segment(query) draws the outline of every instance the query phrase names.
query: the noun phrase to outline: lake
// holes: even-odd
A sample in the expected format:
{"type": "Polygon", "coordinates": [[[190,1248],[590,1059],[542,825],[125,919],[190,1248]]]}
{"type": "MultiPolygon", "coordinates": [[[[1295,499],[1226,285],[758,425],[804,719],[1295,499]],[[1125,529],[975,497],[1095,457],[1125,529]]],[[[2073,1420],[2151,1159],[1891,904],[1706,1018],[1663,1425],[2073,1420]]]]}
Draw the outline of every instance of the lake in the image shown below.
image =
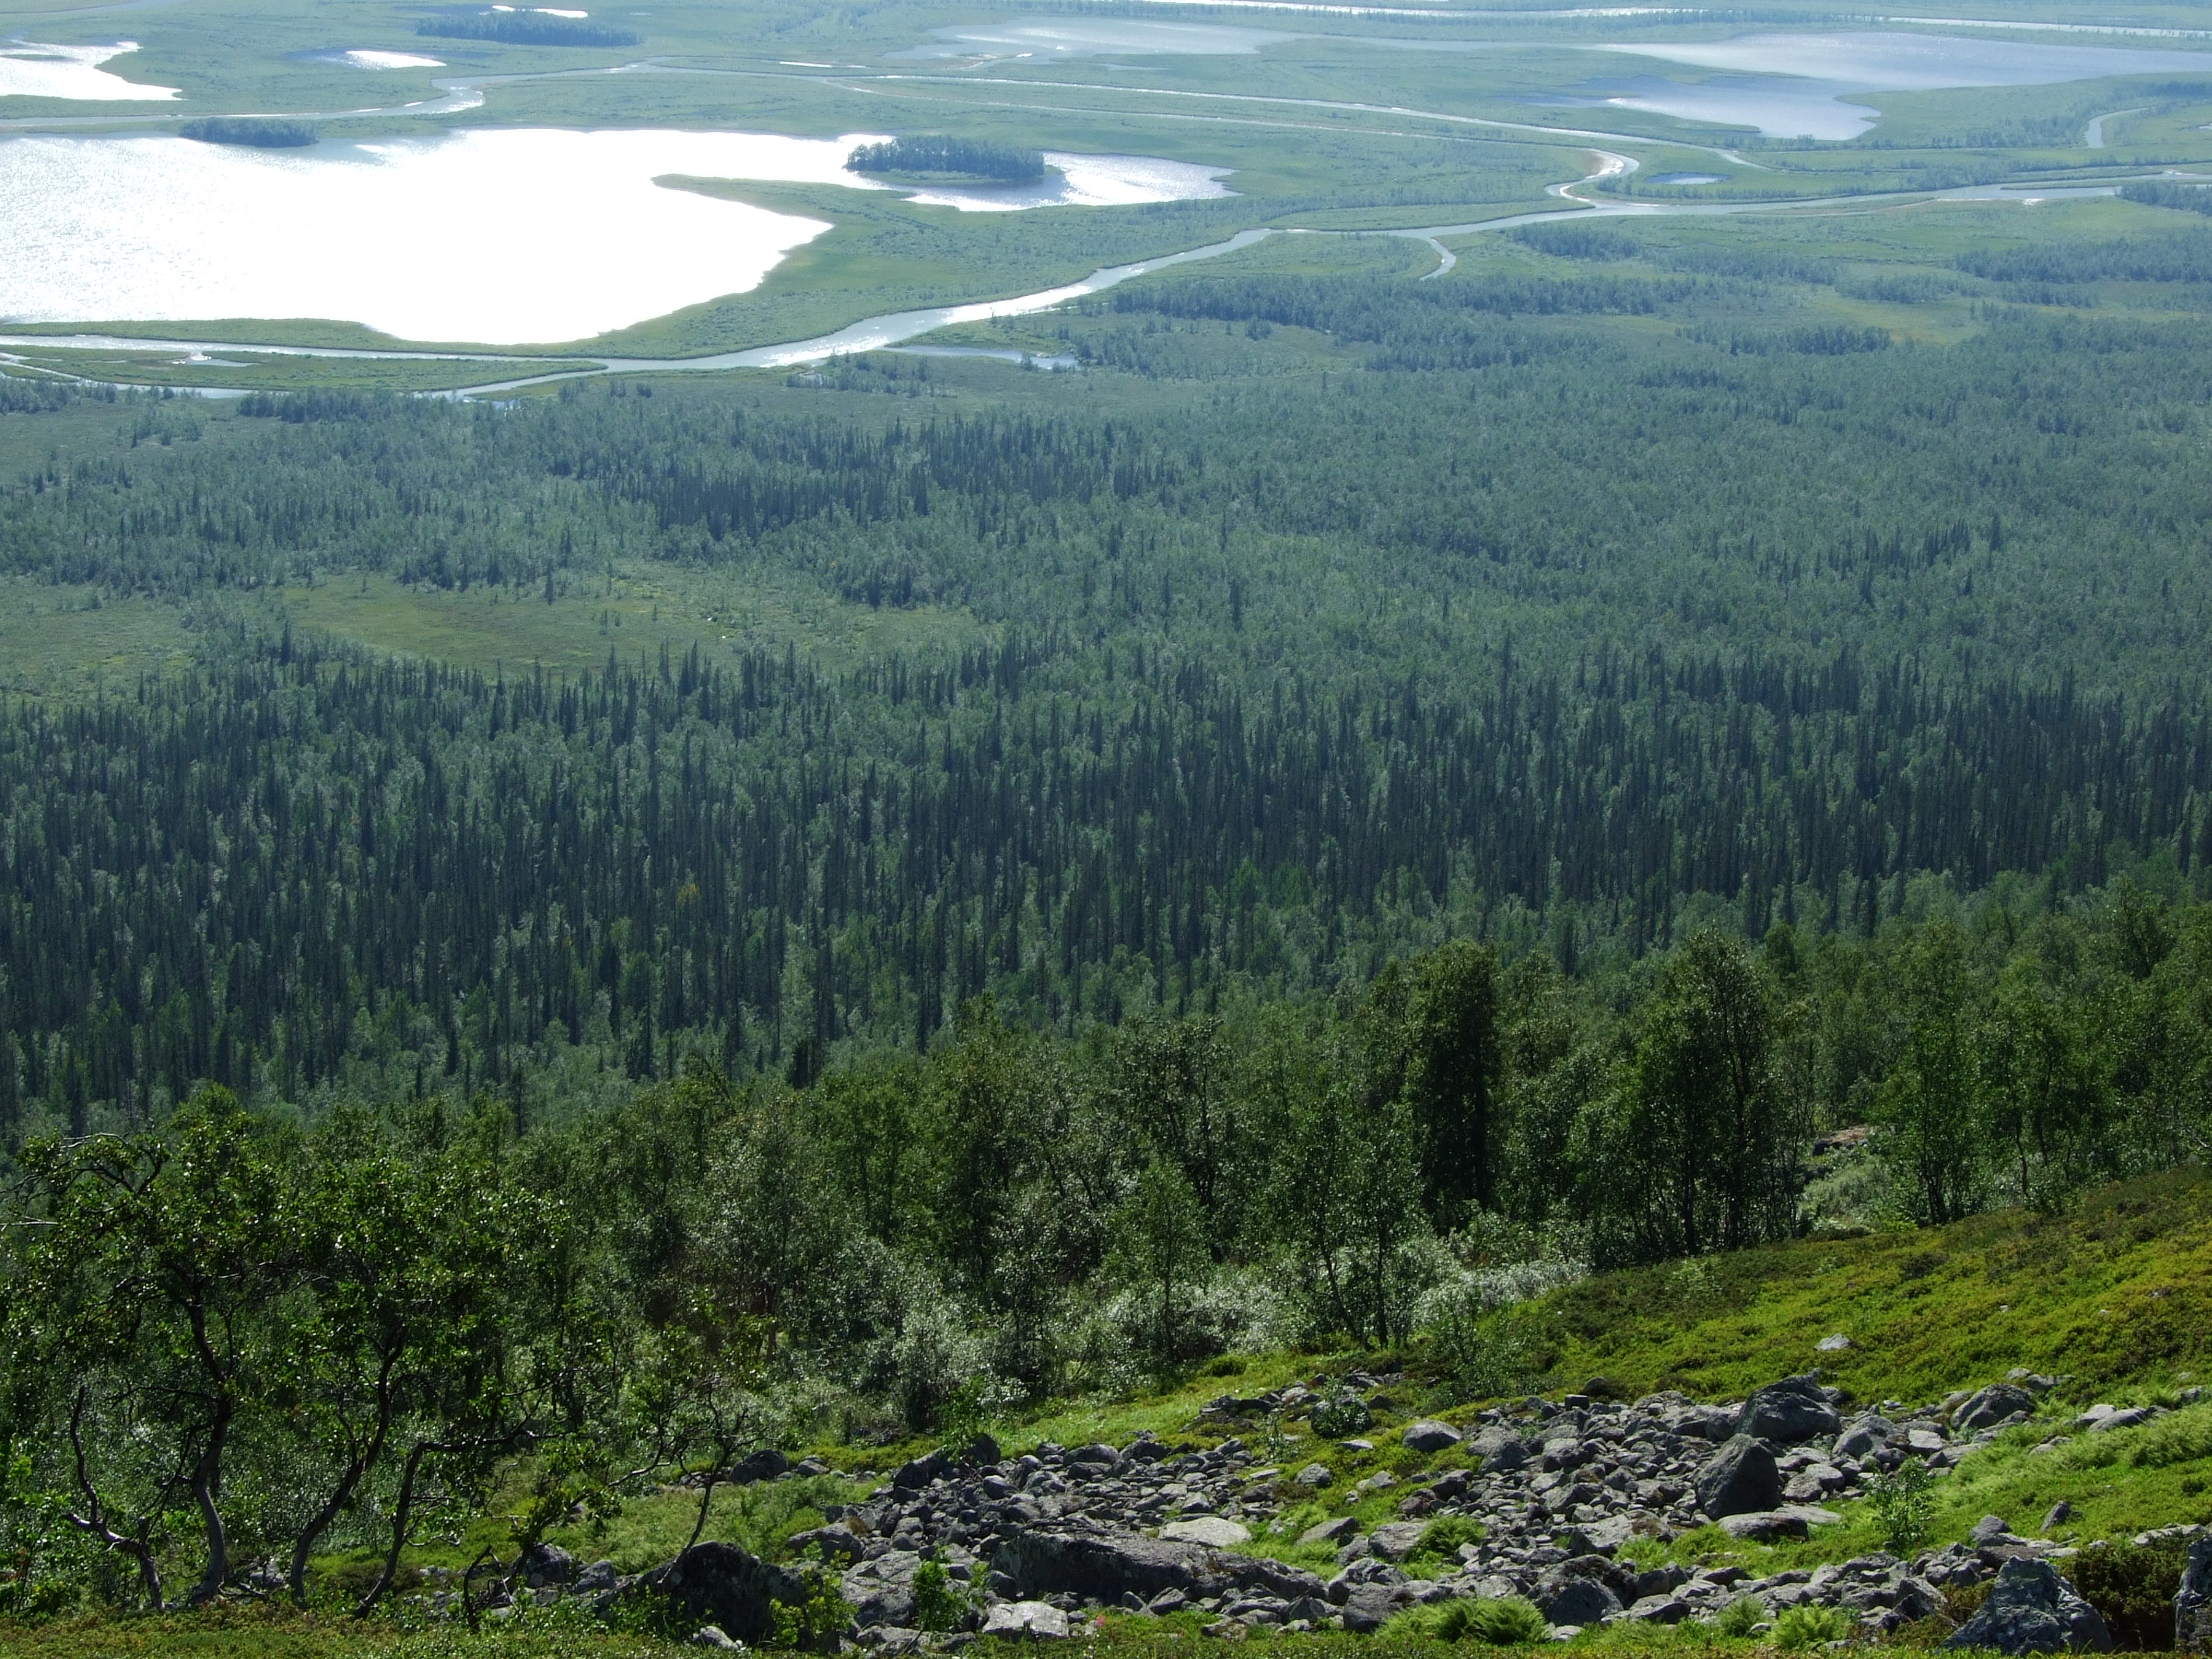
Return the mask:
{"type": "MultiPolygon", "coordinates": [[[[579,340],[757,286],[787,253],[828,229],[827,223],[656,185],[665,176],[825,183],[856,189],[889,188],[844,170],[851,149],[878,134],[816,140],[742,133],[489,129],[443,136],[277,151],[200,143],[170,137],[15,137],[0,141],[0,318],[12,322],[319,318],[357,321],[401,338],[507,344],[579,340]]],[[[1218,170],[1150,158],[1053,155],[1064,171],[1036,188],[905,192],[969,211],[1130,204],[1227,194],[1218,170]]]]}
{"type": "Polygon", "coordinates": [[[1631,108],[1704,123],[1750,127],[1770,136],[1838,140],[1855,138],[1875,125],[1880,112],[1851,100],[1864,94],[2058,83],[2123,76],[2203,72],[2212,69],[2212,53],[2032,43],[1893,32],[1756,34],[1714,42],[1610,44],[1597,50],[1725,72],[1705,82],[1687,82],[1652,76],[1595,80],[1574,91],[1584,95],[1541,100],[1557,106],[1631,108]]]}
{"type": "Polygon", "coordinates": [[[177,99],[179,89],[132,82],[100,67],[116,57],[138,50],[134,41],[85,46],[50,46],[17,40],[0,45],[0,97],[15,96],[96,101],[160,101],[177,99]]]}

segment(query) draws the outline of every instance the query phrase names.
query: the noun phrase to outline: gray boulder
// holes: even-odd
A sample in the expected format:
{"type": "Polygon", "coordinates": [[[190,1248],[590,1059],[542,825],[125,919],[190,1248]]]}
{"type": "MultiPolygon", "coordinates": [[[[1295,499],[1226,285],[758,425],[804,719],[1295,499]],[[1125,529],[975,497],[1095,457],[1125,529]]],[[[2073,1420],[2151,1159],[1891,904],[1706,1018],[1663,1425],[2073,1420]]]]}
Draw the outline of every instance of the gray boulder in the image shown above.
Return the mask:
{"type": "Polygon", "coordinates": [[[924,1487],[949,1471],[951,1466],[941,1451],[932,1451],[923,1457],[909,1461],[894,1473],[891,1482],[896,1488],[915,1490],[924,1487]]]}
{"type": "Polygon", "coordinates": [[[1018,1638],[1066,1638],[1071,1634],[1067,1613],[1047,1602],[1036,1601],[1004,1602],[990,1608],[985,1616],[982,1635],[1018,1638]]]}
{"type": "Polygon", "coordinates": [[[1064,1592],[1103,1603],[1117,1603],[1125,1593],[1133,1593],[1149,1604],[1171,1589],[1192,1600],[1217,1595],[1231,1588],[1260,1591],[1287,1600],[1322,1594],[1323,1582],[1313,1575],[1265,1559],[1228,1554],[1196,1544],[1149,1538],[1131,1533],[1084,1534],[1030,1530],[1001,1542],[992,1560],[993,1573],[1006,1575],[1015,1597],[1041,1598],[1064,1592]]]}
{"type": "Polygon", "coordinates": [[[1408,1425],[1401,1435],[1402,1443],[1418,1452],[1431,1453],[1441,1451],[1461,1443],[1462,1435],[1449,1425],[1432,1419],[1425,1419],[1408,1425]]]}
{"type": "Polygon", "coordinates": [[[1375,1554],[1391,1560],[1401,1560],[1416,1548],[1427,1528],[1425,1522],[1417,1520],[1385,1523],[1376,1527],[1369,1538],[1370,1547],[1375,1554]]]}
{"type": "Polygon", "coordinates": [[[1700,1509],[1714,1518],[1775,1510],[1782,1502],[1783,1484],[1774,1455],[1756,1438],[1739,1433],[1717,1449],[1699,1469],[1694,1484],[1700,1509]]]}
{"type": "Polygon", "coordinates": [[[988,1468],[1001,1462],[1001,1449],[994,1437],[987,1432],[979,1432],[962,1451],[961,1460],[963,1464],[978,1468],[988,1468]]]}
{"type": "Polygon", "coordinates": [[[1595,1577],[1575,1576],[1560,1582],[1539,1605],[1547,1620],[1554,1626],[1588,1626],[1622,1611],[1620,1601],[1604,1583],[1595,1577]]]}
{"type": "Polygon", "coordinates": [[[2004,1562],[1983,1607],[1942,1644],[1947,1649],[1982,1649],[2011,1656],[2069,1651],[2111,1651],[2112,1640],[2100,1616],[2071,1589],[2049,1562],[2017,1557],[2004,1562]]]}
{"type": "Polygon", "coordinates": [[[1352,1633],[1366,1633],[1377,1630],[1390,1616],[1395,1603],[1390,1588],[1381,1584],[1361,1584],[1349,1587],[1339,1611],[1344,1629],[1352,1633]]]}
{"type": "Polygon", "coordinates": [[[738,1547],[723,1541],[692,1545],[670,1563],[641,1577],[630,1593],[658,1598],[670,1604],[689,1620],[716,1626],[735,1640],[758,1645],[772,1632],[772,1603],[776,1601],[796,1601],[803,1598],[805,1586],[796,1576],[763,1561],[738,1547]]]}
{"type": "Polygon", "coordinates": [[[1792,1445],[1835,1434],[1840,1425],[1840,1417],[1814,1376],[1808,1375],[1786,1378],[1756,1390],[1746,1401],[1738,1418],[1735,1431],[1779,1444],[1792,1445]]]}
{"type": "Polygon", "coordinates": [[[522,1557],[520,1566],[525,1583],[532,1589],[568,1585],[577,1575],[577,1565],[570,1553],[556,1545],[541,1542],[532,1547],[522,1557]]]}
{"type": "Polygon", "coordinates": [[[1953,1434],[1972,1434],[1997,1425],[2015,1414],[2033,1413],[2036,1398],[2027,1389],[2008,1382],[1999,1382],[1990,1385],[1970,1396],[1952,1415],[1950,1425],[1953,1434]]]}
{"type": "Polygon", "coordinates": [[[1851,1420],[1839,1433],[1833,1449],[1833,1455],[1862,1462],[1888,1442],[1895,1429],[1893,1422],[1876,1413],[1867,1413],[1851,1420]]]}
{"type": "Polygon", "coordinates": [[[726,1483],[742,1486],[776,1478],[785,1474],[791,1465],[783,1452],[773,1448],[765,1448],[755,1451],[726,1471],[721,1478],[726,1483]]]}
{"type": "Polygon", "coordinates": [[[1494,1425],[1483,1430],[1465,1444],[1480,1458],[1480,1469],[1486,1474],[1506,1473],[1522,1467],[1532,1455],[1528,1443],[1516,1431],[1502,1425],[1494,1425]]]}
{"type": "Polygon", "coordinates": [[[2191,1546],[2175,1601],[2176,1649],[2182,1653],[2212,1654],[2212,1536],[2199,1540],[2191,1546]]]}

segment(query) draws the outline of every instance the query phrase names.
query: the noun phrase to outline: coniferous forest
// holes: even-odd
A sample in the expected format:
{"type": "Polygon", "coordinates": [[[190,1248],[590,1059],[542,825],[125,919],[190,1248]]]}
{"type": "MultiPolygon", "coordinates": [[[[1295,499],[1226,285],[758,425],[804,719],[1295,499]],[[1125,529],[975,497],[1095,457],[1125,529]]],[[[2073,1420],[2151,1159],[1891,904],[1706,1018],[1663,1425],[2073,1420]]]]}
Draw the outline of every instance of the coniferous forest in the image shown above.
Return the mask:
{"type": "MultiPolygon", "coordinates": [[[[1863,277],[1833,257],[1659,236],[1631,222],[1516,232],[1495,276],[1429,283],[1366,259],[1133,282],[1019,337],[1065,371],[874,355],[780,377],[607,376],[475,402],[320,387],[198,400],[0,377],[0,569],[18,598],[179,619],[176,657],[63,696],[27,685],[0,695],[0,1118],[20,1234],[8,1262],[9,1610],[211,1601],[241,1579],[305,1601],[334,1582],[363,1610],[416,1583],[405,1562],[510,1504],[517,1548],[683,1477],[705,1528],[722,1471],[763,1447],[952,1443],[1058,1400],[1121,1398],[1237,1352],[1413,1354],[1455,1405],[1540,1386],[1565,1339],[1523,1318],[1528,1297],[1588,1273],[2040,1206],[2201,1160],[2212,1124],[2212,742],[2205,323],[2090,302],[2086,283],[2200,293],[2212,231],[2182,228],[1960,257],[1931,283],[1967,284],[1975,326],[1944,341],[1803,313],[1863,277]],[[598,623],[590,665],[352,635],[313,620],[338,601],[598,623]],[[726,596],[690,642],[636,649],[617,595],[647,578],[726,596]]],[[[536,15],[422,25],[439,35],[578,45],[582,29],[536,15]]]]}

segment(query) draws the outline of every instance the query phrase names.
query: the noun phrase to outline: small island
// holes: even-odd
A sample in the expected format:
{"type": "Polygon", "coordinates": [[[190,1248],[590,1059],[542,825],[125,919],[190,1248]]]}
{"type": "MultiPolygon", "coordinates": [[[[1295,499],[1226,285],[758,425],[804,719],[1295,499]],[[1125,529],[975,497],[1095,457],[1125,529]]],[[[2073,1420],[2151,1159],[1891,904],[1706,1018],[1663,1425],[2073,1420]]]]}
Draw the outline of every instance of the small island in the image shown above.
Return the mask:
{"type": "Polygon", "coordinates": [[[1042,151],[984,141],[924,134],[860,147],[848,157],[848,167],[862,173],[915,175],[1004,185],[1034,183],[1044,178],[1048,170],[1042,151]]]}
{"type": "Polygon", "coordinates": [[[308,123],[287,119],[241,117],[209,117],[185,121],[179,129],[182,137],[204,143],[273,149],[309,147],[319,142],[319,131],[308,123]]]}

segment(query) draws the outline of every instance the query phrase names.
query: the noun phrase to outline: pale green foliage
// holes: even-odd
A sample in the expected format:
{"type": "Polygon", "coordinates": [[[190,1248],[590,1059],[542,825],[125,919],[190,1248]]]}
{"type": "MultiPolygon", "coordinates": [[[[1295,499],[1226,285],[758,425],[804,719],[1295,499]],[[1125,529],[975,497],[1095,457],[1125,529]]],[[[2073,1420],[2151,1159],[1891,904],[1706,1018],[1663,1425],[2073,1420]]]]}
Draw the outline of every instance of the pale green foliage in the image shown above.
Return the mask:
{"type": "Polygon", "coordinates": [[[1934,1478],[1923,1462],[1909,1457],[1893,1472],[1875,1477],[1869,1483],[1869,1495],[1885,1547],[1897,1555],[1908,1555],[1927,1544],[1935,1510],[1934,1478]]]}
{"type": "Polygon", "coordinates": [[[1432,1630],[1439,1640],[1471,1641],[1486,1646],[1510,1646],[1538,1643],[1548,1638],[1550,1627],[1542,1613],[1533,1603],[1519,1596],[1451,1601],[1437,1618],[1432,1630]]]}
{"type": "Polygon", "coordinates": [[[1855,1628],[1849,1614],[1842,1608],[1804,1605],[1785,1609],[1776,1620],[1771,1638],[1777,1647],[1785,1650],[1799,1650],[1849,1638],[1855,1628]]]}
{"type": "Polygon", "coordinates": [[[1737,1638],[1749,1638],[1755,1626],[1767,1620],[1767,1608],[1757,1596],[1746,1595],[1736,1598],[1725,1607],[1714,1621],[1716,1629],[1723,1635],[1737,1638]]]}
{"type": "Polygon", "coordinates": [[[914,1575],[913,1586],[917,1627],[927,1632],[947,1632],[957,1629],[969,1610],[969,1601],[962,1587],[954,1583],[942,1562],[929,1559],[918,1564],[914,1575]]]}

